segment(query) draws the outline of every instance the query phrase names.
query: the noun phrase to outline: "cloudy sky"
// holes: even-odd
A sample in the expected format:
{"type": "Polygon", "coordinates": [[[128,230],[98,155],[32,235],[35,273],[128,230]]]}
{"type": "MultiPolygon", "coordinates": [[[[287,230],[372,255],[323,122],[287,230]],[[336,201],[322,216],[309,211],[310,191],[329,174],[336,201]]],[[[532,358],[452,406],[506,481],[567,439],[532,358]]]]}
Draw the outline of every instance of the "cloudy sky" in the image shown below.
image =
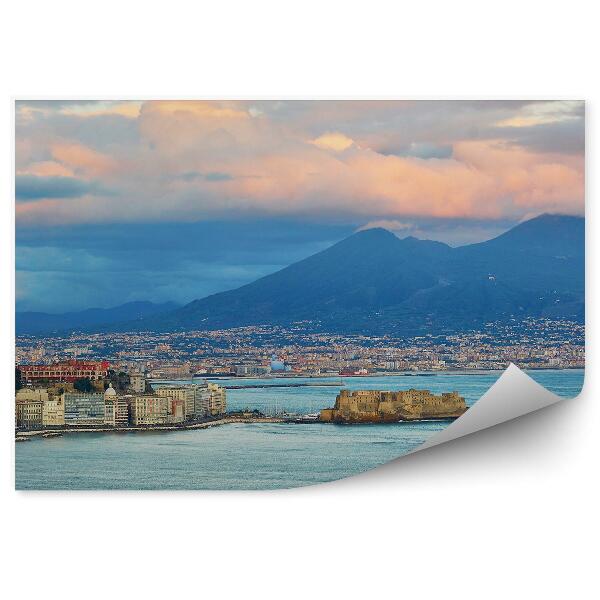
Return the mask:
{"type": "Polygon", "coordinates": [[[313,253],[360,229],[382,225],[402,237],[412,235],[458,245],[490,239],[521,221],[545,212],[584,214],[584,104],[576,101],[193,101],[112,101],[19,101],[16,105],[16,292],[18,309],[56,312],[142,300],[183,302],[244,284],[313,253]]]}

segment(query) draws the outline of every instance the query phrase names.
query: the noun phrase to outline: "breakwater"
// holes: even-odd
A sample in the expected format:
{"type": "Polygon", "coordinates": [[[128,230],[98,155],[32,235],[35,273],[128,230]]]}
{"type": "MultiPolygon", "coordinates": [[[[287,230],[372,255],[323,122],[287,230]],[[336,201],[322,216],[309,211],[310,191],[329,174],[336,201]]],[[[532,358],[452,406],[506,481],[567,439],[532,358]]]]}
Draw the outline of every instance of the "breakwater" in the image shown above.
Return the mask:
{"type": "Polygon", "coordinates": [[[262,383],[243,385],[224,385],[225,389],[252,389],[275,388],[286,388],[309,387],[339,387],[345,384],[342,382],[339,381],[335,382],[299,382],[277,383],[262,383]]]}
{"type": "Polygon", "coordinates": [[[238,423],[281,423],[288,422],[290,418],[263,416],[229,416],[221,418],[197,423],[188,423],[168,425],[153,425],[139,426],[117,427],[104,426],[92,427],[84,426],[59,428],[49,429],[51,428],[27,431],[20,431],[16,432],[16,441],[22,441],[29,438],[38,436],[45,437],[52,437],[63,434],[80,433],[118,433],[172,431],[206,429],[217,426],[238,423]]]}

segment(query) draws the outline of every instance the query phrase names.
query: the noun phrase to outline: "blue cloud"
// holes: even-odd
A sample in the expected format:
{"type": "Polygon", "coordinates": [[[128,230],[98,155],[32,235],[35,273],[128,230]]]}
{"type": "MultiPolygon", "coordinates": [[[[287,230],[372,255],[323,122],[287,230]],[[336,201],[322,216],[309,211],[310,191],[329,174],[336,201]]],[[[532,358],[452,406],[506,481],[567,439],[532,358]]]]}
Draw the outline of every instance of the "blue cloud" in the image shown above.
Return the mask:
{"type": "Polygon", "coordinates": [[[198,171],[189,171],[178,175],[177,174],[177,178],[186,181],[193,181],[199,179],[203,179],[210,182],[230,181],[234,179],[230,174],[222,172],[214,172],[202,173],[198,171]]]}
{"type": "Polygon", "coordinates": [[[321,250],[352,233],[357,225],[338,225],[277,219],[250,219],[235,221],[210,221],[179,223],[171,222],[73,226],[17,228],[17,284],[19,310],[40,310],[58,312],[99,306],[108,307],[139,299],[161,302],[171,300],[183,303],[243,285],[321,250]]]}
{"type": "Polygon", "coordinates": [[[551,123],[533,125],[526,127],[496,127],[497,136],[507,139],[510,143],[540,152],[554,152],[564,154],[583,154],[585,150],[585,144],[584,123],[583,119],[573,119],[551,123]]]}
{"type": "Polygon", "coordinates": [[[71,177],[54,176],[44,177],[29,175],[17,175],[15,182],[15,196],[17,201],[33,201],[45,198],[75,198],[80,197],[86,194],[101,191],[101,186],[95,182],[90,182],[71,177]]]}
{"type": "Polygon", "coordinates": [[[447,159],[452,157],[453,151],[452,145],[448,144],[418,143],[412,143],[407,145],[394,146],[394,145],[380,147],[378,150],[381,154],[390,155],[394,155],[404,157],[412,157],[424,159],[447,159]]]}
{"type": "Polygon", "coordinates": [[[212,182],[227,181],[231,180],[234,178],[232,176],[226,173],[216,172],[210,172],[205,175],[205,179],[212,182]]]}

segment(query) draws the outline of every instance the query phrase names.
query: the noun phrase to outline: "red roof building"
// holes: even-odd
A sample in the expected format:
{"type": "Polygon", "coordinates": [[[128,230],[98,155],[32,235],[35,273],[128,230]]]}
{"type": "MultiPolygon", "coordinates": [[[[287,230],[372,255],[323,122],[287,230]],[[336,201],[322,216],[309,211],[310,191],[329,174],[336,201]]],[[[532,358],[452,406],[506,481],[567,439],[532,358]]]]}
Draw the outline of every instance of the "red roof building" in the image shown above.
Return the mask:
{"type": "Polygon", "coordinates": [[[72,382],[78,379],[87,377],[92,380],[98,380],[107,376],[109,365],[108,361],[86,361],[71,360],[49,365],[18,365],[21,372],[21,377],[24,382],[31,383],[43,380],[72,382]]]}

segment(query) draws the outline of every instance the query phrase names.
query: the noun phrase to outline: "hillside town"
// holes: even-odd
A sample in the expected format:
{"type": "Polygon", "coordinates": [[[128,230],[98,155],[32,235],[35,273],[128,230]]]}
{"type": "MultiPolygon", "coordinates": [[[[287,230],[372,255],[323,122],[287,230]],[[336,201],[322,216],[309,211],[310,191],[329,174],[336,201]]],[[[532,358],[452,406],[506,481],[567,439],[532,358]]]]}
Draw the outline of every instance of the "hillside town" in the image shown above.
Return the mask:
{"type": "Polygon", "coordinates": [[[71,360],[85,360],[108,361],[115,372],[142,370],[152,379],[187,379],[191,377],[344,376],[429,371],[461,371],[504,370],[511,362],[524,369],[560,369],[583,368],[585,363],[584,324],[572,321],[544,319],[528,319],[489,324],[480,330],[445,334],[430,334],[409,338],[396,338],[387,336],[346,335],[316,331],[311,323],[299,323],[289,326],[255,326],[223,330],[162,333],[77,333],[47,337],[22,336],[16,339],[16,361],[26,379],[31,366],[71,360]]]}

